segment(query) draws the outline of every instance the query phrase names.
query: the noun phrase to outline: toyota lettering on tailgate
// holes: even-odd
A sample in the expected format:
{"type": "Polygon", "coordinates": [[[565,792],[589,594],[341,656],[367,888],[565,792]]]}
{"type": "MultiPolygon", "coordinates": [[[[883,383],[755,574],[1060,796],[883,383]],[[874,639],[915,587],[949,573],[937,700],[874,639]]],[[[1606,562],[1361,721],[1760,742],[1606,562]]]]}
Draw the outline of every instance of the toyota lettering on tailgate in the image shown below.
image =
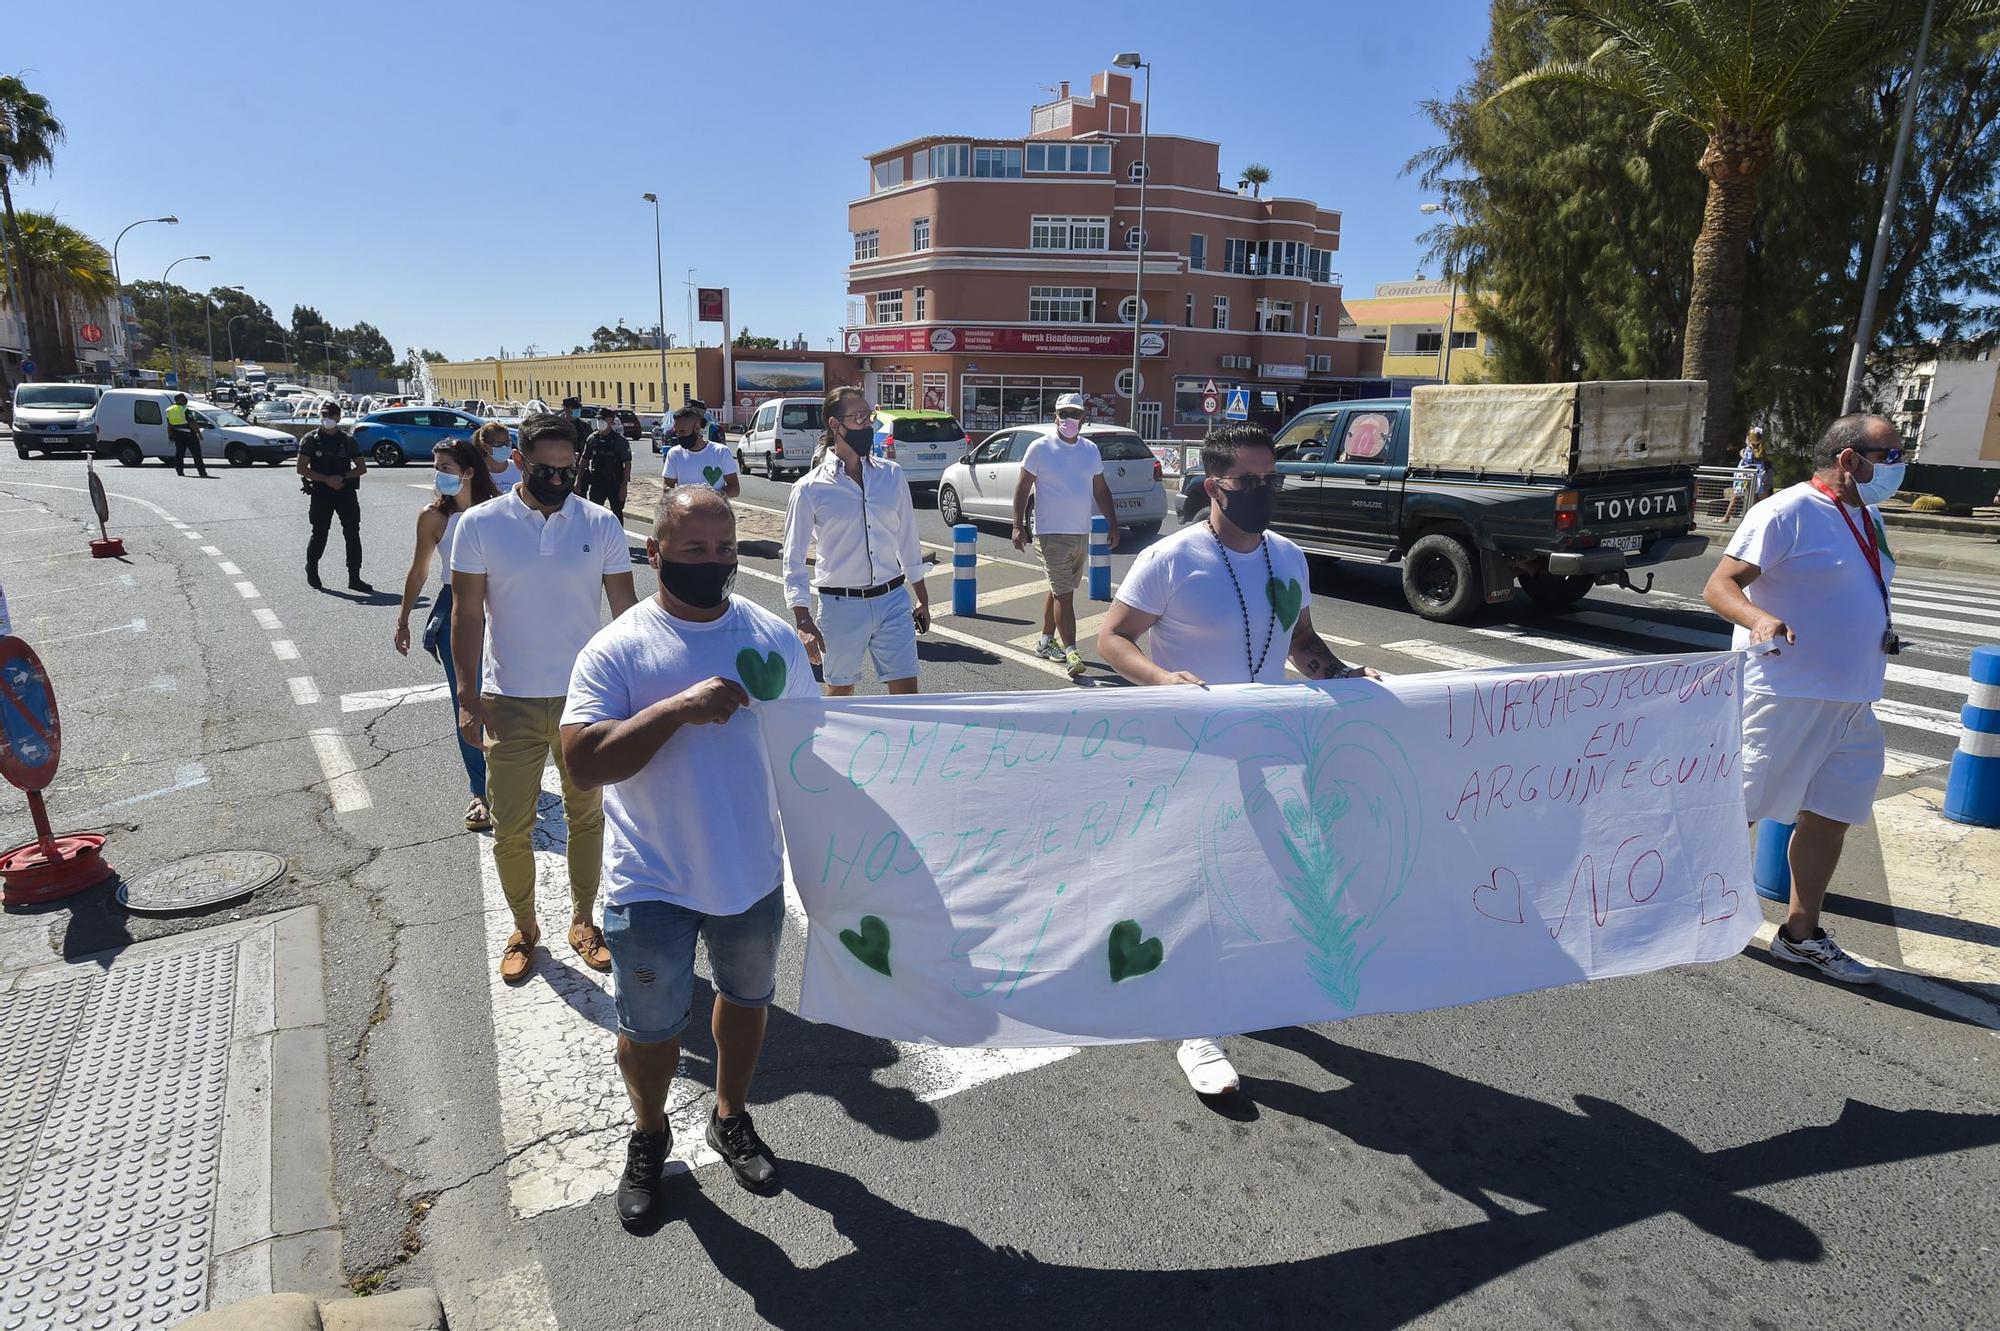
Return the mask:
{"type": "Polygon", "coordinates": [[[1651,494],[1594,499],[1594,520],[1599,522],[1638,518],[1677,516],[1683,512],[1684,492],[1676,490],[1651,494]]]}

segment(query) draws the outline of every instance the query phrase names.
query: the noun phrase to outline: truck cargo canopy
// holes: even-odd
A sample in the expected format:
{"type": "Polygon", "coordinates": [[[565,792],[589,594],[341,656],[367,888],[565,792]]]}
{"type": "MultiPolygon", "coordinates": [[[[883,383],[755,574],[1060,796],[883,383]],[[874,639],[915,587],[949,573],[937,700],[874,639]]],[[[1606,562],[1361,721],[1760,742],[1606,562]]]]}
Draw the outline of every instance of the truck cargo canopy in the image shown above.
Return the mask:
{"type": "Polygon", "coordinates": [[[1519,385],[1441,385],[1416,387],[1412,394],[1409,465],[1412,469],[1547,478],[1696,465],[1700,461],[1706,382],[1682,380],[1653,381],[1635,380],[1519,385]]]}

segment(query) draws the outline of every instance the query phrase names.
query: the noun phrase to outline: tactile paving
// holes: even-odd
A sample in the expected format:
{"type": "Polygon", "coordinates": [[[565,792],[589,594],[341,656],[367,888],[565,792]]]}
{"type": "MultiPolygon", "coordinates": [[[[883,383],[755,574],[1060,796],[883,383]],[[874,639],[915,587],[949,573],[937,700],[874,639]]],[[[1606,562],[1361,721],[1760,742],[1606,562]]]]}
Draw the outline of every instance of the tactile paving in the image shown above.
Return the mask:
{"type": "Polygon", "coordinates": [[[169,1326],[204,1308],[235,998],[237,946],[231,942],[167,952],[104,972],[85,972],[0,996],[0,1019],[9,1035],[0,1058],[9,1093],[0,1124],[0,1331],[34,1327],[136,1328],[169,1326]]]}

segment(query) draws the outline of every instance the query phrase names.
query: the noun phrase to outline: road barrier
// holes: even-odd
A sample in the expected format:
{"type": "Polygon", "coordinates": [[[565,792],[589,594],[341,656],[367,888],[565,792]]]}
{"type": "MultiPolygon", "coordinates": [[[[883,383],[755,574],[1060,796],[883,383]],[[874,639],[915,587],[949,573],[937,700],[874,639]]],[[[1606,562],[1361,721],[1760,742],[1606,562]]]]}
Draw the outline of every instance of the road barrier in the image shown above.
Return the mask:
{"type": "Polygon", "coordinates": [[[1092,601],[1107,602],[1111,600],[1109,528],[1108,520],[1101,514],[1093,514],[1091,518],[1091,530],[1089,548],[1089,596],[1092,601]]]}
{"type": "Polygon", "coordinates": [[[976,553],[977,529],[972,523],[959,523],[953,529],[954,550],[953,559],[953,613],[957,616],[973,616],[977,608],[976,577],[976,553]]]}
{"type": "Polygon", "coordinates": [[[1960,711],[1964,729],[1951,765],[1942,812],[1950,820],[1985,827],[2000,826],[2000,646],[1986,645],[1974,649],[1969,664],[1971,687],[1967,702],[1960,711]]]}

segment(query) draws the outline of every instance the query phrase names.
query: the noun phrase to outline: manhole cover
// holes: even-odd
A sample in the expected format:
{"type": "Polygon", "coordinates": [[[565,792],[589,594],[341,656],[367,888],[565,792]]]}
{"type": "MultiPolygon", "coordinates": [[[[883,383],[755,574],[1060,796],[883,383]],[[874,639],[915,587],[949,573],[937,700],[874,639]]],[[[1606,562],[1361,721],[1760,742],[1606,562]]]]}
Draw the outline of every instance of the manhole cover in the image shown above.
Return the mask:
{"type": "Polygon", "coordinates": [[[155,869],[121,885],[117,897],[128,909],[142,913],[169,914],[195,910],[242,898],[280,877],[286,870],[285,858],[263,851],[246,850],[203,854],[155,869]]]}

